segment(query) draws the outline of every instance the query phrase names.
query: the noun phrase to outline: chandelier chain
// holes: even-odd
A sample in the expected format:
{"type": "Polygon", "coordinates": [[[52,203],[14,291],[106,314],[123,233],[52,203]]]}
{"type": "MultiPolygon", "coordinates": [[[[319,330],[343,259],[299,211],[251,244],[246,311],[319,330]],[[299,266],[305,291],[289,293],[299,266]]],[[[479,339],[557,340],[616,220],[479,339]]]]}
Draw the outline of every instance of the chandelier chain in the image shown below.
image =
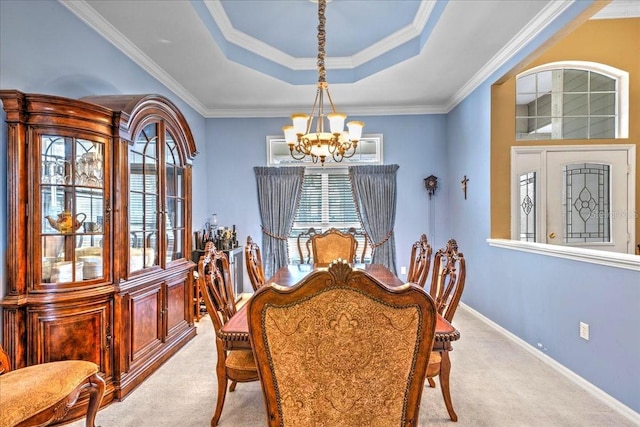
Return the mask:
{"type": "Polygon", "coordinates": [[[346,124],[349,129],[348,133],[344,133],[344,122],[346,114],[337,112],[333,103],[326,80],[325,55],[326,34],[325,30],[326,20],[325,13],[327,0],[318,0],[318,24],[317,28],[318,52],[317,60],[318,76],[317,90],[310,115],[303,113],[296,113],[292,114],[293,125],[284,126],[285,140],[289,148],[291,157],[297,160],[310,156],[312,163],[320,162],[323,166],[327,158],[332,158],[336,163],[355,155],[364,123],[359,121],[352,121],[346,124]],[[331,112],[326,114],[324,109],[325,93],[331,108],[331,112]],[[325,131],[325,119],[330,126],[329,131],[325,131]],[[315,132],[311,131],[315,120],[315,132]]]}
{"type": "Polygon", "coordinates": [[[317,29],[318,29],[318,33],[317,37],[318,41],[318,53],[317,62],[319,77],[319,82],[326,82],[325,57],[325,48],[326,38],[325,27],[326,21],[325,14],[326,4],[326,0],[318,0],[318,15],[319,23],[317,29]]]}

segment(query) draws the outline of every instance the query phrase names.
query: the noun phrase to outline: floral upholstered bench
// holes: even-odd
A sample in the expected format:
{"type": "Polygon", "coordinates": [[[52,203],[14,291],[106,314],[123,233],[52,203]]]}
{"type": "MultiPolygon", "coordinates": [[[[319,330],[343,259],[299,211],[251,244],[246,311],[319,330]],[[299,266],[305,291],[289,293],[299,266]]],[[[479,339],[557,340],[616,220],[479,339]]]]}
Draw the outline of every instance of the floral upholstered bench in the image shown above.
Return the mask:
{"type": "Polygon", "coordinates": [[[86,427],[95,427],[95,418],[105,390],[105,382],[98,374],[98,366],[92,362],[75,360],[52,362],[29,366],[11,371],[9,357],[0,346],[0,427],[10,427],[45,426],[62,419],[77,400],[80,393],[85,388],[89,388],[89,401],[86,419],[86,427]]]}

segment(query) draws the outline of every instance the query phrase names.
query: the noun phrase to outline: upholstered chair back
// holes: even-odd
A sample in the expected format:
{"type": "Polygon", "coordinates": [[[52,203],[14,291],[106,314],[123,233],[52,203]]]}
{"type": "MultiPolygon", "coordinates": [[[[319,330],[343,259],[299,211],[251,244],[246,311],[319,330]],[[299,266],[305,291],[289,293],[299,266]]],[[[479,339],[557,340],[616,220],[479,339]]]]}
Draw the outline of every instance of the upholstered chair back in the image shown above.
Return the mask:
{"type": "Polygon", "coordinates": [[[260,288],[249,301],[247,311],[251,340],[265,398],[268,424],[272,426],[413,426],[417,425],[419,405],[434,336],[436,313],[432,298],[420,287],[410,283],[398,288],[387,287],[363,271],[354,269],[345,261],[331,263],[327,269],[316,270],[291,289],[273,285],[260,288]]]}
{"type": "Polygon", "coordinates": [[[343,233],[335,228],[331,228],[323,233],[314,235],[310,239],[312,251],[313,264],[328,264],[337,259],[345,260],[351,263],[355,259],[356,241],[354,235],[349,233],[343,233]]]}

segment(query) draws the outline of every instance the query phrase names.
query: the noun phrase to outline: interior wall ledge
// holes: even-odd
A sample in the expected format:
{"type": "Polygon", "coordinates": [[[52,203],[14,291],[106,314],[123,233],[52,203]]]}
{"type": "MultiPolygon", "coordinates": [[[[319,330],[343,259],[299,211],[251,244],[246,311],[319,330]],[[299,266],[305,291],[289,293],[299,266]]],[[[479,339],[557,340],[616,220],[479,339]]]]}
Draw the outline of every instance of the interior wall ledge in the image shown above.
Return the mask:
{"type": "Polygon", "coordinates": [[[640,256],[631,254],[588,249],[581,248],[520,241],[507,239],[494,239],[490,238],[486,240],[490,246],[506,249],[514,250],[567,259],[606,266],[627,269],[636,271],[640,271],[640,256]]]}

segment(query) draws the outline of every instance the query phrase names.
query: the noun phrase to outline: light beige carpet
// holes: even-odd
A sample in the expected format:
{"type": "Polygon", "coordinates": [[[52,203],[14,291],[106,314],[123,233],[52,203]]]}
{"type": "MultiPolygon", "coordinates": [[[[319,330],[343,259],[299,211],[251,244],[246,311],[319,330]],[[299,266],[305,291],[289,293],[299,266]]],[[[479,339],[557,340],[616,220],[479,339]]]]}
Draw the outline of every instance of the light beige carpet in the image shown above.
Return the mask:
{"type": "MultiPolygon", "coordinates": [[[[478,319],[462,306],[456,314],[455,325],[463,334],[452,352],[451,394],[460,421],[454,423],[449,420],[439,387],[432,389],[427,386],[423,394],[420,413],[420,426],[468,426],[597,427],[610,426],[623,427],[636,425],[478,319]]],[[[198,325],[198,335],[185,347],[123,401],[112,403],[97,414],[97,425],[104,427],[208,427],[216,404],[215,346],[213,328],[208,317],[203,317],[198,325]]],[[[228,393],[219,425],[225,427],[267,425],[259,382],[238,384],[235,392],[228,393]]],[[[84,427],[83,420],[67,425],[71,427],[84,427]]]]}

